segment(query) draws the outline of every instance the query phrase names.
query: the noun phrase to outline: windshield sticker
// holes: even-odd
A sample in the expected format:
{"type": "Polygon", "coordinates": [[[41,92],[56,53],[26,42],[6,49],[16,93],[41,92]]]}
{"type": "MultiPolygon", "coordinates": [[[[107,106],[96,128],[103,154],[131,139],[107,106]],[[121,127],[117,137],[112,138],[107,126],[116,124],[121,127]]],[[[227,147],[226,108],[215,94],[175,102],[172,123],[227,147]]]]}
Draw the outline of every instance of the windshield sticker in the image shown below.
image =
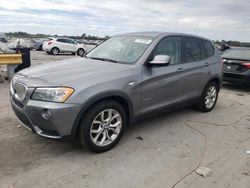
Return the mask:
{"type": "Polygon", "coordinates": [[[139,38],[138,38],[133,42],[138,43],[149,44],[153,41],[151,39],[139,38]]]}

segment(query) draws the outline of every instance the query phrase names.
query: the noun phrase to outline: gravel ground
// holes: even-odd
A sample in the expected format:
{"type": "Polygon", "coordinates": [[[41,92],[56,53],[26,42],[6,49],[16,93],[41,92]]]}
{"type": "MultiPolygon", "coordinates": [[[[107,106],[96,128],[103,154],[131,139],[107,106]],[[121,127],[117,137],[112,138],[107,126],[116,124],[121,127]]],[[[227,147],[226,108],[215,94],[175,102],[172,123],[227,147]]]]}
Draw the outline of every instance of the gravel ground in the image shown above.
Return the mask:
{"type": "MultiPolygon", "coordinates": [[[[24,128],[18,128],[18,122],[10,106],[8,93],[9,83],[0,84],[0,184],[0,188],[17,187],[98,187],[122,187],[126,188],[141,187],[170,187],[186,174],[193,170],[199,163],[203,150],[205,150],[201,165],[212,169],[212,175],[204,178],[193,172],[175,187],[209,188],[213,187],[220,188],[224,187],[231,188],[250,188],[250,155],[245,152],[250,149],[250,89],[233,85],[224,85],[220,93],[217,105],[211,113],[201,113],[189,108],[182,109],[171,113],[164,113],[156,117],[135,124],[128,127],[121,141],[114,149],[102,154],[93,154],[82,148],[76,143],[59,142],[39,137],[24,128]]],[[[43,63],[53,63],[53,61],[73,57],[69,55],[50,56],[42,52],[32,52],[32,65],[43,63]]]]}

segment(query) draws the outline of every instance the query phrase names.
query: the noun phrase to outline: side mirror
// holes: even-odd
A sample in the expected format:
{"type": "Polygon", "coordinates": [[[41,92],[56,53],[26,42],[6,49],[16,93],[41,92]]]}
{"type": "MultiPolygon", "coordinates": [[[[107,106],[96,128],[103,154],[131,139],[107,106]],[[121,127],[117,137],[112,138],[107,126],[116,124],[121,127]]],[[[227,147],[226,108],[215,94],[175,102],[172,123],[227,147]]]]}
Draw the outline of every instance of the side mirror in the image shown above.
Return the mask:
{"type": "Polygon", "coordinates": [[[170,56],[166,55],[156,55],[153,60],[149,62],[150,65],[159,66],[166,66],[170,64],[170,60],[171,60],[170,56]]]}

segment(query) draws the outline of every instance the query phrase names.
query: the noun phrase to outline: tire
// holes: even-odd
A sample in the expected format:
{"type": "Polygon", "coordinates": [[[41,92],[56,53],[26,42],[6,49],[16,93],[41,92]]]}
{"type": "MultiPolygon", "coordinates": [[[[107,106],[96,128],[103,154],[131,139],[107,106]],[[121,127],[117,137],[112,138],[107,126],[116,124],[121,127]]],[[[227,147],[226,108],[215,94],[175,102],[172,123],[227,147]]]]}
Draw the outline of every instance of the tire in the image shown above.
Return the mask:
{"type": "Polygon", "coordinates": [[[199,102],[196,106],[196,109],[202,112],[209,112],[213,109],[216,104],[218,97],[219,88],[217,84],[215,82],[211,82],[207,84],[203,92],[199,102]]]}
{"type": "Polygon", "coordinates": [[[58,55],[60,51],[59,50],[57,47],[55,47],[51,49],[51,54],[54,55],[58,55]]]}
{"type": "Polygon", "coordinates": [[[85,54],[85,50],[81,48],[77,50],[77,55],[82,56],[85,54]]]}
{"type": "Polygon", "coordinates": [[[81,122],[79,129],[78,136],[80,144],[84,147],[87,147],[90,151],[98,153],[107,151],[115,146],[119,141],[122,136],[127,123],[127,119],[126,114],[122,106],[118,103],[114,101],[110,100],[105,100],[96,104],[92,107],[84,114],[84,118],[81,122]],[[109,114],[113,119],[109,123],[109,114]],[[113,125],[118,124],[115,126],[113,125]]]}

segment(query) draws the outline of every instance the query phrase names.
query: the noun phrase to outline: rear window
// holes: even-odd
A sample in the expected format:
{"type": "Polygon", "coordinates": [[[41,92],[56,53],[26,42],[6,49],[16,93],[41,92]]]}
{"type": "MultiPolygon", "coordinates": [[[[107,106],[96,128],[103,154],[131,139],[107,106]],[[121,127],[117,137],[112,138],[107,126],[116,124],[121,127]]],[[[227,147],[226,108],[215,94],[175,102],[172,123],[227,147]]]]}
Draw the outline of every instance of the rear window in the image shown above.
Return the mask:
{"type": "Polygon", "coordinates": [[[223,58],[234,59],[246,60],[250,60],[250,48],[243,49],[239,49],[235,48],[236,49],[231,49],[223,53],[222,56],[223,58]]]}
{"type": "Polygon", "coordinates": [[[205,50],[208,58],[209,57],[210,57],[214,55],[214,48],[212,44],[211,43],[211,42],[204,40],[202,41],[205,48],[205,50]]]}

